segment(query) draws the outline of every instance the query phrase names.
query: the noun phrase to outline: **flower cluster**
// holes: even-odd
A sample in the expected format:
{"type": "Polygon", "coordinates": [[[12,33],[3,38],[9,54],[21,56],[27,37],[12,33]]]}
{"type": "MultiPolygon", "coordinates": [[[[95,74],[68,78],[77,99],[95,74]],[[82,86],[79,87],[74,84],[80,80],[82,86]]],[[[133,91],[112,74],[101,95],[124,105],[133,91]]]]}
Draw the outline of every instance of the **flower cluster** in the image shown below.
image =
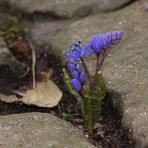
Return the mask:
{"type": "Polygon", "coordinates": [[[78,91],[80,91],[82,87],[85,83],[86,81],[86,77],[84,72],[80,66],[76,61],[72,60],[68,63],[68,71],[71,75],[71,84],[74,89],[78,91]]]}
{"type": "Polygon", "coordinates": [[[115,31],[111,32],[108,32],[106,35],[101,33],[97,35],[94,36],[89,44],[94,52],[94,53],[99,54],[100,54],[103,49],[107,49],[111,47],[112,45],[116,45],[121,39],[123,35],[123,32],[119,31],[115,31]]]}
{"type": "Polygon", "coordinates": [[[94,51],[90,50],[89,49],[90,46],[86,46],[85,48],[82,48],[82,43],[83,42],[79,41],[75,43],[69,47],[69,48],[71,52],[70,53],[66,53],[65,56],[68,58],[76,60],[86,55],[88,55],[92,53],[94,51]]]}
{"type": "Polygon", "coordinates": [[[109,50],[112,46],[117,44],[121,39],[123,35],[123,32],[121,31],[113,31],[105,34],[101,33],[94,36],[88,44],[84,47],[82,47],[82,43],[83,42],[79,41],[75,43],[69,47],[70,51],[70,52],[65,54],[66,57],[71,60],[68,64],[68,70],[70,73],[72,77],[71,83],[73,88],[78,91],[80,91],[82,86],[85,82],[86,81],[86,77],[83,71],[80,67],[80,65],[75,61],[79,59],[80,59],[85,69],[85,72],[87,72],[87,76],[89,80],[89,74],[82,57],[86,56],[84,55],[89,55],[93,53],[94,53],[99,57],[98,55],[101,55],[102,57],[98,62],[97,66],[98,66],[97,70],[101,70],[100,69],[104,60],[107,55],[109,50]]]}

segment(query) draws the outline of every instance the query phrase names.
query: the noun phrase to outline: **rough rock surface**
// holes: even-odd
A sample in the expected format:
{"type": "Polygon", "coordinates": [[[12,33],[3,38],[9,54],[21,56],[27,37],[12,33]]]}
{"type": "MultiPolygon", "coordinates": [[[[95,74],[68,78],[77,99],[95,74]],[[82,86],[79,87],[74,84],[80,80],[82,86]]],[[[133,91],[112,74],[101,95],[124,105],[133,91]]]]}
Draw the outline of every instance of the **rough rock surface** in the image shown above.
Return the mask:
{"type": "MultiPolygon", "coordinates": [[[[103,69],[103,73],[106,80],[108,84],[109,91],[111,91],[112,97],[114,101],[114,104],[123,114],[122,122],[125,127],[131,128],[133,136],[136,140],[136,147],[141,148],[148,147],[148,92],[148,63],[147,65],[148,57],[148,48],[147,50],[148,42],[148,32],[147,28],[148,24],[148,13],[144,11],[143,5],[143,1],[139,1],[121,10],[112,13],[104,14],[97,15],[86,18],[73,23],[66,27],[50,40],[51,45],[53,50],[52,51],[64,57],[63,54],[69,45],[78,40],[84,41],[84,44],[90,40],[94,35],[100,32],[105,32],[113,30],[121,30],[125,32],[123,39],[112,51],[105,63],[103,69]]],[[[95,63],[94,57],[88,59],[87,61],[92,72],[96,68],[92,65],[95,63]]]]}
{"type": "Polygon", "coordinates": [[[36,20],[30,23],[26,22],[23,23],[23,25],[27,28],[29,28],[29,31],[27,35],[28,37],[36,47],[41,48],[43,47],[44,49],[46,48],[50,48],[49,43],[49,42],[53,37],[57,33],[65,26],[70,22],[72,21],[64,20],[56,20],[58,21],[48,20],[44,21],[38,20],[36,20]]]}
{"type": "Polygon", "coordinates": [[[17,114],[5,116],[0,116],[0,147],[3,148],[15,148],[41,148],[39,147],[46,148],[59,148],[63,147],[72,148],[79,148],[77,147],[86,148],[94,148],[94,146],[88,142],[86,138],[82,136],[82,135],[79,130],[74,128],[71,124],[64,121],[50,114],[44,113],[26,113],[22,114],[17,114]]]}
{"type": "Polygon", "coordinates": [[[96,13],[102,11],[110,11],[121,7],[133,0],[90,0],[80,0],[82,1],[76,0],[36,0],[19,0],[21,1],[15,0],[7,0],[10,4],[10,5],[16,9],[18,9],[23,12],[26,13],[34,13],[38,12],[43,14],[47,14],[51,16],[58,17],[69,18],[74,17],[78,17],[85,16],[93,12],[94,13],[96,13]]]}

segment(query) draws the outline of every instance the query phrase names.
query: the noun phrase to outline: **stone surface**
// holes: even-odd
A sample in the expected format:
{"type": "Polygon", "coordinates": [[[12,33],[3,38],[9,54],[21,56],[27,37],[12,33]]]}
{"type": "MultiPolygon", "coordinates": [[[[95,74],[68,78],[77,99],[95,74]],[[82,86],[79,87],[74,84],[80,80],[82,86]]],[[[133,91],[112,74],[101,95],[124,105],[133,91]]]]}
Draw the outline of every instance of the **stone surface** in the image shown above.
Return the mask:
{"type": "Polygon", "coordinates": [[[43,48],[43,49],[51,47],[49,45],[49,42],[53,37],[57,33],[65,26],[68,24],[69,24],[70,21],[66,20],[57,20],[59,21],[47,20],[42,21],[40,20],[36,20],[32,22],[27,22],[27,21],[23,23],[23,26],[29,29],[28,34],[27,33],[28,38],[32,41],[33,44],[39,48],[43,48]]]}
{"type": "Polygon", "coordinates": [[[26,113],[22,114],[18,114],[5,116],[0,116],[0,147],[3,148],[15,148],[46,148],[65,148],[79,148],[77,147],[86,148],[94,148],[94,146],[88,142],[88,140],[84,137],[83,136],[79,130],[74,128],[71,124],[60,119],[50,114],[44,113],[26,113]]]}
{"type": "MultiPolygon", "coordinates": [[[[147,30],[148,22],[148,13],[144,11],[143,5],[143,1],[139,1],[121,10],[111,13],[92,16],[75,22],[64,28],[63,30],[56,34],[50,42],[52,48],[52,52],[64,58],[64,53],[69,45],[78,40],[84,41],[84,44],[90,40],[94,35],[100,32],[104,32],[115,30],[121,30],[125,32],[123,39],[116,47],[114,47],[104,64],[103,73],[113,100],[115,105],[123,114],[122,123],[124,127],[132,128],[131,129],[134,137],[136,141],[136,147],[141,148],[148,147],[148,92],[148,63],[147,65],[148,57],[148,28],[147,30]]],[[[90,70],[93,72],[95,68],[94,66],[95,62],[94,57],[90,57],[87,61],[89,65],[90,70]]]]}
{"type": "Polygon", "coordinates": [[[15,7],[13,8],[18,9],[21,11],[25,13],[34,13],[38,12],[43,14],[47,14],[51,16],[58,17],[66,18],[77,17],[85,16],[91,13],[96,13],[102,11],[110,11],[121,7],[133,0],[90,0],[80,0],[82,1],[76,0],[35,0],[20,0],[22,1],[14,0],[6,0],[10,3],[11,7],[15,7]]]}

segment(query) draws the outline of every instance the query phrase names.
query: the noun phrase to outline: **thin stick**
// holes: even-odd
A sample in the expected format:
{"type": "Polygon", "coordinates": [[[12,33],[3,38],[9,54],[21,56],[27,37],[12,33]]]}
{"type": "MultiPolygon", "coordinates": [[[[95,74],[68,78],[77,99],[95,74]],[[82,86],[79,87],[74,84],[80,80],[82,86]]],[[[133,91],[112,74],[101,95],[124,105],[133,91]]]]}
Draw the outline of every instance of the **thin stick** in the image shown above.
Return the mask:
{"type": "Polygon", "coordinates": [[[36,59],[36,55],[35,50],[32,44],[30,42],[30,46],[32,51],[32,71],[33,85],[33,90],[35,88],[36,84],[35,75],[35,71],[36,59]]]}

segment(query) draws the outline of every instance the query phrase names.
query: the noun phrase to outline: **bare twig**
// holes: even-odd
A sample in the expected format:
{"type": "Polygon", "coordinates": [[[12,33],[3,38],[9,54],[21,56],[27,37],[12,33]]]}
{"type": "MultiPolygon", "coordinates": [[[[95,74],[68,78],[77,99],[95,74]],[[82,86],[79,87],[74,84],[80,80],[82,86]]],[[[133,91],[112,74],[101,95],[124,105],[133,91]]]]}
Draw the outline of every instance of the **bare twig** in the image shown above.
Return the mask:
{"type": "Polygon", "coordinates": [[[35,74],[36,58],[36,53],[34,48],[32,44],[31,43],[29,44],[32,51],[32,71],[33,85],[33,89],[34,89],[36,85],[35,74]]]}

